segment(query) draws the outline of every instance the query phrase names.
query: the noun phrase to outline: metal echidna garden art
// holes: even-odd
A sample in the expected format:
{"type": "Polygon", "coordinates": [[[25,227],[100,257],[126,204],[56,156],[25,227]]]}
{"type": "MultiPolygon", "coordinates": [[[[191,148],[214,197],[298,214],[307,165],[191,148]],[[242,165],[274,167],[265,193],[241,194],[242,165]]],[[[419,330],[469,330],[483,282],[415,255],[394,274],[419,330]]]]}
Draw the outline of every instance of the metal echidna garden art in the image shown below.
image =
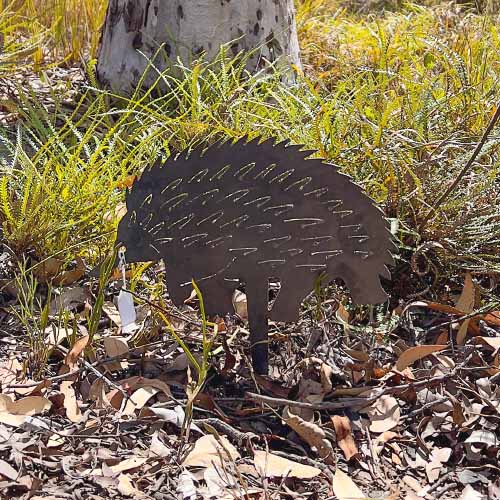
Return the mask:
{"type": "Polygon", "coordinates": [[[341,278],[348,287],[355,302],[367,304],[382,303],[387,297],[380,283],[380,276],[390,277],[386,265],[392,264],[392,241],[382,212],[358,185],[334,166],[317,159],[306,159],[314,152],[301,150],[301,146],[254,140],[249,142],[244,138],[235,143],[218,143],[206,150],[198,147],[188,155],[183,153],[145,171],[126,195],[127,213],[119,224],[117,244],[125,246],[128,263],[164,259],[168,292],[175,305],[181,305],[190,293],[193,278],[202,292],[207,315],[226,314],[233,311],[232,297],[236,288],[244,284],[247,295],[253,369],[259,374],[268,373],[268,318],[278,321],[297,321],[302,300],[311,292],[319,275],[326,272],[329,279],[341,278]],[[268,305],[268,284],[270,279],[280,280],[281,288],[271,310],[268,305]]]}

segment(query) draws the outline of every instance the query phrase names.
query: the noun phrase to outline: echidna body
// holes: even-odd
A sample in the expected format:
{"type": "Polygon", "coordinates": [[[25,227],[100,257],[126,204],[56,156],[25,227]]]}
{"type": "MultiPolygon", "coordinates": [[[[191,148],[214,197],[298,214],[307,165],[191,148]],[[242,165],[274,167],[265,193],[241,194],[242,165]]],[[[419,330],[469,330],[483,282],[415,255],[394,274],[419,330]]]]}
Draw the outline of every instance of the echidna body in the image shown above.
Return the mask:
{"type": "MultiPolygon", "coordinates": [[[[312,152],[302,152],[300,146],[241,140],[233,144],[228,142],[216,144],[204,152],[200,149],[156,165],[143,173],[127,195],[127,214],[120,223],[117,241],[127,247],[127,261],[164,260],[167,270],[167,286],[172,300],[179,305],[189,295],[191,278],[195,280],[203,293],[206,311],[210,314],[223,314],[232,311],[232,294],[242,282],[246,285],[252,341],[265,344],[267,337],[267,317],[280,321],[297,320],[301,300],[310,293],[318,276],[325,272],[330,279],[343,278],[356,303],[378,303],[387,300],[379,276],[390,277],[386,265],[392,263],[390,252],[393,244],[383,214],[350,178],[338,172],[337,167],[315,159],[306,159],[312,152]],[[268,311],[268,282],[270,278],[280,279],[281,289],[272,309],[268,311]]],[[[260,372],[267,371],[267,344],[253,349],[254,367],[260,372]]]]}

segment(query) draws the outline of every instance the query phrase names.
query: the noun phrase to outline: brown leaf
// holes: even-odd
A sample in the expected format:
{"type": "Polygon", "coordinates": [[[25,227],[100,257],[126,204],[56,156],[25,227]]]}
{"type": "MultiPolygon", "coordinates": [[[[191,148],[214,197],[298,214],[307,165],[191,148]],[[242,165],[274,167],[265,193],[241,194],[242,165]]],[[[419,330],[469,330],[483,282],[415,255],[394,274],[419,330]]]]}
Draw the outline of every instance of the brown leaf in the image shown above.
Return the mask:
{"type": "Polygon", "coordinates": [[[12,481],[16,480],[19,474],[11,465],[3,460],[0,459],[0,475],[12,481]]]}
{"type": "Polygon", "coordinates": [[[222,461],[234,461],[241,457],[236,448],[229,442],[225,436],[220,436],[221,444],[218,441],[213,435],[209,434],[201,437],[196,442],[194,447],[185,458],[182,465],[184,466],[209,467],[213,464],[222,466],[222,461]]]}
{"type": "Polygon", "coordinates": [[[81,257],[76,257],[76,268],[72,270],[65,271],[56,276],[53,280],[53,284],[57,286],[67,286],[72,284],[80,279],[84,276],[85,272],[85,263],[81,257]]]}
{"type": "Polygon", "coordinates": [[[359,456],[359,453],[354,440],[352,432],[351,424],[349,418],[346,416],[335,415],[331,417],[334,427],[336,435],[338,445],[342,450],[344,454],[347,461],[348,461],[353,457],[359,456]]]}
{"type": "Polygon", "coordinates": [[[295,477],[301,479],[311,479],[317,476],[321,473],[321,470],[315,467],[298,463],[265,451],[256,450],[254,454],[254,466],[261,476],[270,478],[273,477],[295,477]]]}
{"type": "Polygon", "coordinates": [[[388,395],[384,395],[379,398],[370,406],[362,411],[368,414],[371,422],[370,427],[370,431],[378,433],[382,433],[390,430],[399,425],[401,415],[400,414],[400,409],[397,400],[393,397],[388,395]]]}
{"type": "Polygon", "coordinates": [[[56,257],[50,257],[45,259],[38,264],[37,263],[33,270],[33,273],[40,282],[46,283],[52,280],[59,272],[64,262],[56,257]]]}
{"type": "Polygon", "coordinates": [[[148,461],[147,457],[133,457],[122,461],[119,463],[110,467],[111,471],[115,474],[120,473],[140,467],[148,461]]]}
{"type": "Polygon", "coordinates": [[[30,396],[14,401],[8,396],[0,394],[0,412],[7,413],[14,415],[28,415],[30,416],[39,414],[50,409],[52,405],[50,401],[47,398],[39,396],[30,396]]]}
{"type": "Polygon", "coordinates": [[[450,457],[452,452],[451,448],[435,448],[431,453],[430,457],[430,461],[426,465],[426,474],[428,479],[431,484],[438,479],[440,474],[443,470],[442,464],[448,461],[450,457]]]}
{"type": "Polygon", "coordinates": [[[361,499],[366,500],[367,497],[352,480],[350,477],[339,469],[337,469],[333,478],[332,483],[332,488],[334,493],[338,500],[356,500],[361,499]]]}
{"type": "Polygon", "coordinates": [[[472,313],[474,310],[476,292],[471,273],[467,271],[465,279],[463,290],[456,304],[456,308],[463,313],[468,314],[472,313]]]}
{"type": "Polygon", "coordinates": [[[335,463],[332,445],[327,438],[325,432],[317,424],[310,422],[304,420],[298,416],[292,413],[289,407],[285,407],[283,411],[283,419],[303,440],[309,444],[327,464],[334,465],[335,463]]]}
{"type": "Polygon", "coordinates": [[[135,411],[143,408],[149,399],[150,399],[159,392],[159,389],[151,387],[142,387],[135,391],[127,402],[122,414],[129,415],[134,415],[135,411]]]}
{"type": "Polygon", "coordinates": [[[76,423],[81,420],[82,416],[80,409],[77,402],[75,391],[73,387],[73,381],[62,381],[60,388],[61,392],[64,396],[64,400],[63,404],[66,411],[66,415],[69,420],[76,423]]]}
{"type": "Polygon", "coordinates": [[[118,478],[118,483],[117,490],[121,495],[136,498],[146,498],[146,495],[136,488],[133,484],[131,480],[128,476],[124,474],[120,474],[118,478]]]}
{"type": "MultiPolygon", "coordinates": [[[[126,339],[121,337],[111,336],[107,336],[109,337],[104,337],[103,341],[106,354],[110,357],[120,356],[125,357],[129,352],[129,347],[126,339]]],[[[105,364],[106,369],[112,372],[117,371],[128,368],[128,361],[112,361],[105,364]]]]}
{"type": "Polygon", "coordinates": [[[121,318],[118,310],[115,305],[111,302],[104,302],[102,306],[103,311],[110,319],[116,326],[121,327],[121,318]]]}
{"type": "Polygon", "coordinates": [[[422,345],[413,347],[403,352],[399,358],[396,364],[396,370],[401,371],[410,366],[416,361],[422,359],[430,354],[444,350],[448,346],[444,345],[422,345]]]}
{"type": "Polygon", "coordinates": [[[65,358],[65,364],[69,367],[70,371],[74,369],[78,359],[88,344],[90,336],[86,335],[75,342],[75,343],[71,349],[68,353],[65,358]]]}

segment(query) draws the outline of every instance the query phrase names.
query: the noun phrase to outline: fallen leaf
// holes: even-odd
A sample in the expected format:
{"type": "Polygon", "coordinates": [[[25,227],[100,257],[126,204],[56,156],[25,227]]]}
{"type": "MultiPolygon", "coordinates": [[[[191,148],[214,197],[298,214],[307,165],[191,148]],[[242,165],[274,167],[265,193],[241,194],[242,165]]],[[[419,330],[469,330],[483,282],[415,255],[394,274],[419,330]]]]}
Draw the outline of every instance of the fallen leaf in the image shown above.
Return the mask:
{"type": "Polygon", "coordinates": [[[464,489],[461,494],[458,500],[485,500],[485,497],[471,486],[468,483],[464,489]]]}
{"type": "Polygon", "coordinates": [[[41,263],[36,264],[33,270],[33,273],[40,282],[46,283],[52,280],[59,272],[64,262],[57,258],[53,257],[49,257],[40,262],[41,263]]]}
{"type": "MultiPolygon", "coordinates": [[[[117,356],[126,357],[129,352],[129,347],[127,342],[125,338],[113,336],[108,336],[103,339],[104,347],[107,355],[112,358],[117,356]]],[[[112,372],[117,371],[128,368],[128,361],[112,361],[105,364],[106,369],[112,372]]]]}
{"type": "Polygon", "coordinates": [[[152,436],[151,442],[149,450],[150,456],[154,457],[158,457],[165,458],[171,456],[173,451],[164,444],[160,439],[158,431],[156,431],[152,436]]]}
{"type": "Polygon", "coordinates": [[[432,450],[430,457],[430,461],[425,466],[427,476],[429,483],[433,483],[439,478],[440,474],[447,469],[443,469],[443,463],[446,463],[449,459],[452,452],[451,448],[436,448],[432,450]]]}
{"type": "Polygon", "coordinates": [[[236,314],[243,320],[247,320],[248,316],[247,297],[245,293],[244,293],[239,290],[235,290],[233,297],[233,306],[236,314]]]}
{"type": "Polygon", "coordinates": [[[314,467],[298,463],[265,451],[256,450],[254,454],[254,465],[259,474],[264,477],[295,477],[301,479],[311,479],[317,476],[321,473],[321,469],[314,467]]]}
{"type": "Polygon", "coordinates": [[[176,492],[178,493],[178,498],[181,500],[194,500],[198,496],[196,488],[194,482],[194,477],[188,470],[183,470],[180,475],[177,484],[176,492]]]}
{"type": "Polygon", "coordinates": [[[458,300],[455,306],[459,311],[466,314],[470,314],[474,309],[476,292],[471,273],[467,272],[465,277],[464,286],[461,295],[458,300]]]}
{"type": "Polygon", "coordinates": [[[116,326],[121,327],[121,320],[119,312],[115,305],[111,302],[104,302],[102,306],[103,311],[116,326]]]}
{"type": "Polygon", "coordinates": [[[8,395],[0,394],[0,423],[16,427],[20,427],[32,416],[43,412],[51,408],[52,404],[48,399],[40,396],[29,396],[16,401],[13,401],[8,395]]]}
{"type": "Polygon", "coordinates": [[[77,281],[84,276],[86,270],[84,260],[80,257],[76,257],[76,265],[75,269],[65,271],[61,273],[54,277],[52,281],[54,285],[59,286],[65,286],[70,285],[77,281]]]}
{"type": "Polygon", "coordinates": [[[61,392],[64,396],[64,400],[63,404],[66,411],[66,415],[71,422],[77,423],[82,419],[82,415],[79,407],[77,401],[75,392],[72,381],[62,381],[60,387],[61,392]]]}
{"type": "Polygon", "coordinates": [[[209,467],[214,465],[212,464],[222,466],[222,461],[234,461],[240,458],[240,455],[236,448],[229,442],[225,436],[220,436],[221,444],[218,441],[213,435],[209,434],[201,437],[197,440],[193,448],[186,457],[183,462],[183,466],[209,467]]]}
{"type": "Polygon", "coordinates": [[[338,445],[342,450],[344,454],[347,461],[349,461],[351,458],[359,455],[359,453],[354,440],[352,432],[351,423],[348,417],[344,416],[335,415],[331,417],[334,427],[336,435],[338,445]]]}
{"type": "Polygon", "coordinates": [[[338,305],[337,310],[335,314],[337,319],[339,320],[342,325],[344,329],[344,334],[346,339],[349,339],[350,331],[350,327],[349,323],[350,317],[349,313],[345,308],[343,304],[339,302],[338,305]]]}
{"type": "Polygon", "coordinates": [[[0,394],[0,412],[5,412],[14,415],[28,415],[30,416],[39,414],[51,408],[52,404],[47,398],[39,396],[30,396],[14,401],[8,396],[0,394]]]}
{"type": "Polygon", "coordinates": [[[121,473],[126,471],[140,467],[148,461],[147,457],[132,457],[110,467],[111,471],[115,474],[121,473]]]}
{"type": "Polygon", "coordinates": [[[397,400],[393,397],[388,395],[384,395],[379,398],[370,406],[362,410],[362,412],[367,413],[370,419],[370,432],[381,433],[391,430],[399,424],[401,415],[399,406],[397,400]]]}
{"type": "Polygon", "coordinates": [[[333,449],[324,431],[315,423],[306,421],[291,412],[290,407],[285,407],[283,411],[283,419],[304,441],[308,443],[327,464],[332,465],[335,463],[333,449]]]}
{"type": "Polygon", "coordinates": [[[87,345],[89,341],[89,335],[86,335],[75,342],[75,343],[71,349],[68,353],[65,358],[65,364],[69,367],[70,371],[74,369],[78,359],[84,350],[87,345]]]}
{"type": "Polygon", "coordinates": [[[149,399],[150,399],[158,393],[160,390],[152,387],[142,387],[135,391],[127,402],[123,412],[124,415],[134,415],[135,411],[143,408],[149,399]]]}
{"type": "Polygon", "coordinates": [[[65,339],[74,337],[75,333],[72,328],[64,327],[59,327],[54,324],[52,324],[45,329],[45,334],[48,336],[45,339],[46,344],[50,346],[56,346],[60,344],[65,339]]]}
{"type": "Polygon", "coordinates": [[[86,303],[91,297],[90,292],[81,286],[77,285],[62,289],[61,293],[54,298],[51,303],[49,308],[49,312],[52,316],[56,315],[61,311],[66,311],[74,309],[86,303]]]}
{"type": "Polygon", "coordinates": [[[6,478],[12,480],[10,481],[15,481],[17,478],[19,474],[11,465],[3,460],[0,459],[0,475],[4,476],[6,478]]]}
{"type": "Polygon", "coordinates": [[[135,498],[144,498],[147,496],[137,489],[133,484],[131,480],[128,476],[124,474],[120,474],[118,478],[118,482],[117,489],[120,494],[124,496],[127,496],[135,498]]]}
{"type": "Polygon", "coordinates": [[[435,352],[438,352],[446,349],[447,345],[422,345],[413,347],[404,351],[403,352],[397,361],[395,369],[400,372],[406,368],[410,366],[416,361],[421,359],[435,352]]]}
{"type": "Polygon", "coordinates": [[[349,476],[337,468],[334,476],[332,482],[332,488],[334,493],[338,500],[356,500],[361,499],[366,500],[367,498],[349,476]]]}

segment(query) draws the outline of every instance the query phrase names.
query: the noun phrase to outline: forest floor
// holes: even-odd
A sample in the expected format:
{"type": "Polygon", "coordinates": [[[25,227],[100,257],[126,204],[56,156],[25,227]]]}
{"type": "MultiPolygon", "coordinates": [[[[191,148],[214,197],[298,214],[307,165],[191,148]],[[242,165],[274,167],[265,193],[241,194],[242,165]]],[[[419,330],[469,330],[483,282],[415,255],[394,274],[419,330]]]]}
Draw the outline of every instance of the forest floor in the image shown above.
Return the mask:
{"type": "Polygon", "coordinates": [[[167,76],[172,91],[155,98],[139,90],[127,99],[98,88],[95,78],[95,51],[105,8],[99,0],[18,3],[14,10],[0,10],[0,28],[5,44],[0,65],[0,498],[102,499],[106,498],[201,499],[500,499],[500,250],[499,137],[493,123],[498,115],[500,64],[500,20],[457,4],[347,6],[332,0],[298,1],[298,22],[304,65],[295,86],[285,87],[278,72],[247,76],[241,59],[228,60],[223,50],[217,64],[196,63],[179,77],[167,76]],[[398,245],[391,281],[383,283],[391,298],[379,307],[355,306],[341,282],[319,289],[304,302],[298,323],[270,323],[270,376],[255,375],[250,367],[246,296],[241,290],[234,297],[234,313],[221,318],[204,318],[196,292],[179,308],[171,303],[164,279],[169,263],[130,264],[124,274],[105,265],[99,278],[91,271],[111,255],[118,223],[125,210],[124,194],[147,165],[183,149],[245,134],[289,140],[315,150],[353,177],[383,207],[398,245]],[[124,282],[134,296],[135,324],[124,327],[116,303],[124,282]]]}

